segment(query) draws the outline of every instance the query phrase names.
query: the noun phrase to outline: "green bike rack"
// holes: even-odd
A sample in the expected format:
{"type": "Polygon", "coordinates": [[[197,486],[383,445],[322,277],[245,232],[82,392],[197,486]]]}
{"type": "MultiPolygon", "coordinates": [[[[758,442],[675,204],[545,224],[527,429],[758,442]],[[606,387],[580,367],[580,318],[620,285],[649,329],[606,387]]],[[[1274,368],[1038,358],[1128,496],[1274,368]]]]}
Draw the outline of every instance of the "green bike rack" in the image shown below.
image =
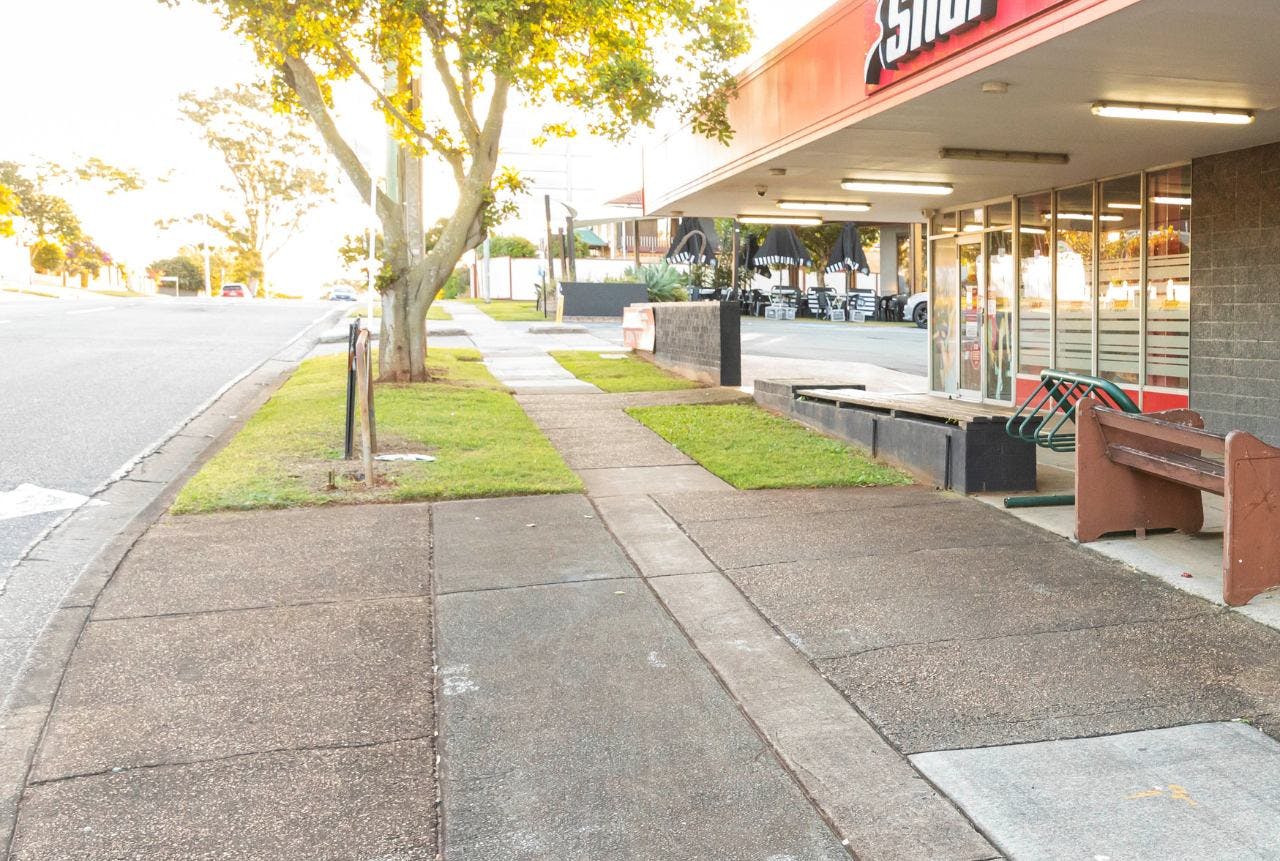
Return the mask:
{"type": "MultiPolygon", "coordinates": [[[[1077,404],[1085,397],[1095,397],[1106,406],[1128,413],[1141,413],[1140,409],[1124,391],[1110,381],[1095,377],[1048,369],[1041,372],[1039,385],[1006,423],[1006,432],[1011,436],[1052,451],[1073,453],[1076,449],[1074,421],[1077,404]]],[[[1007,497],[1004,504],[1008,508],[1071,505],[1075,503],[1074,495],[1007,497]]]]}

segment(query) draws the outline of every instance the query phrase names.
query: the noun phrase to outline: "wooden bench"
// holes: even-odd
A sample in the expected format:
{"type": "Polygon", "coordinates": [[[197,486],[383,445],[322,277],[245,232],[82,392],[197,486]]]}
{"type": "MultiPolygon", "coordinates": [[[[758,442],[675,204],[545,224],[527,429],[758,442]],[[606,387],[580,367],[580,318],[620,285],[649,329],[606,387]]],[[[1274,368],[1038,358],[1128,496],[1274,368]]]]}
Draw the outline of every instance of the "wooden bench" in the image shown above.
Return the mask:
{"type": "Polygon", "coordinates": [[[1077,407],[1076,534],[1079,542],[1095,541],[1108,532],[1134,531],[1143,536],[1149,529],[1175,529],[1188,534],[1200,532],[1204,521],[1202,491],[1224,497],[1223,599],[1229,606],[1241,606],[1260,593],[1280,585],[1280,450],[1243,431],[1235,431],[1223,436],[1204,430],[1202,418],[1192,410],[1176,410],[1144,415],[1127,414],[1104,406],[1094,398],[1085,398],[1077,407]]]}

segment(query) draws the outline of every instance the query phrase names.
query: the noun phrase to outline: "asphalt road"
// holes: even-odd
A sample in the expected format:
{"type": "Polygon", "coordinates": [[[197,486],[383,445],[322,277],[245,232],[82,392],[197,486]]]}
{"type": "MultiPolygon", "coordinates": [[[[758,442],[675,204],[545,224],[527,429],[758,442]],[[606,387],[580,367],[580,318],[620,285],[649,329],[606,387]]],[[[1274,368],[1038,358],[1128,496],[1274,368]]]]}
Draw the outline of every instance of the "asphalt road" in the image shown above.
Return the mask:
{"type": "MultiPolygon", "coordinates": [[[[233,379],[267,359],[331,308],[317,303],[263,303],[245,301],[88,298],[80,301],[21,299],[0,293],[0,357],[0,495],[24,484],[89,496],[116,471],[153,445],[233,379]]],[[[8,518],[0,509],[0,572],[9,566],[45,527],[62,515],[61,511],[8,518]]]]}
{"type": "Polygon", "coordinates": [[[742,317],[743,352],[747,354],[797,359],[866,363],[896,371],[923,376],[927,375],[927,332],[914,326],[868,323],[841,323],[780,321],[751,317],[742,317]]]}

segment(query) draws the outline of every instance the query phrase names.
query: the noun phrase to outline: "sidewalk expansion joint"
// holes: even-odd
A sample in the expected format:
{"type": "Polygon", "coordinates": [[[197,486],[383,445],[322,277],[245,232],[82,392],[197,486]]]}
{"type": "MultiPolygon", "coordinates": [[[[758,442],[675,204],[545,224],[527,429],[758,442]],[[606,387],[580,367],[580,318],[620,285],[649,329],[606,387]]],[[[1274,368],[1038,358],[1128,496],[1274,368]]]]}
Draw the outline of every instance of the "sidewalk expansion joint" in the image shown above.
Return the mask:
{"type": "Polygon", "coordinates": [[[899,643],[812,658],[811,663],[861,657],[892,650],[922,646],[932,646],[949,644],[991,642],[1005,639],[1024,638],[1131,627],[1166,624],[1187,621],[1226,614],[1225,607],[1186,615],[1101,623],[1094,625],[1072,626],[991,635],[987,636],[947,638],[899,643]]]}
{"type": "MultiPolygon", "coordinates": [[[[556,581],[541,583],[531,583],[450,590],[439,589],[435,594],[439,597],[450,595],[484,594],[482,593],[515,591],[527,589],[537,589],[598,583],[619,582],[636,582],[643,579],[643,575],[635,576],[587,578],[574,580],[556,581]]],[[[635,568],[635,563],[628,556],[628,562],[635,568]]]]}
{"type": "Polygon", "coordinates": [[[156,619],[199,617],[231,613],[241,613],[334,606],[369,604],[391,601],[425,600],[431,598],[430,593],[412,593],[408,594],[384,595],[359,598],[317,600],[248,606],[240,606],[136,615],[91,617],[87,624],[123,622],[156,619]]]}
{"type": "Polygon", "coordinates": [[[255,757],[288,754],[321,753],[364,749],[429,740],[434,738],[433,732],[413,736],[392,738],[366,742],[273,748],[229,754],[223,756],[122,766],[28,782],[27,786],[31,788],[48,786],[62,783],[143,771],[220,763],[255,757]]]}

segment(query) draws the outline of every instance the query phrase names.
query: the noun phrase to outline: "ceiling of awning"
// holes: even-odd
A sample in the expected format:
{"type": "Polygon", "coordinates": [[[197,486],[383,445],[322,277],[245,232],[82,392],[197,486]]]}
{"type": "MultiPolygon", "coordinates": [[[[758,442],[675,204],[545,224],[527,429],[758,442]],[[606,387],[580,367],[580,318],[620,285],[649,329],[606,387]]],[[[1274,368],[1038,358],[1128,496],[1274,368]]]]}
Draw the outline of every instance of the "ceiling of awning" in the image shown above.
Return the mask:
{"type": "Polygon", "coordinates": [[[651,214],[727,215],[774,212],[777,199],[865,200],[874,206],[860,221],[922,221],[922,212],[1079,182],[1280,140],[1280,64],[1274,60],[1280,39],[1280,4],[1270,0],[1238,0],[1213,4],[1181,0],[1146,0],[795,149],[770,158],[668,203],[651,214]],[[1092,116],[1090,107],[1097,100],[1126,101],[1251,108],[1259,114],[1252,126],[1225,126],[1105,119],[1092,116]],[[955,185],[953,195],[929,197],[843,191],[838,183],[847,176],[944,181],[955,185]],[[1012,164],[940,159],[944,147],[1069,153],[1069,165],[1012,164]],[[981,92],[985,81],[1007,81],[1009,90],[1003,96],[981,92]]]}

